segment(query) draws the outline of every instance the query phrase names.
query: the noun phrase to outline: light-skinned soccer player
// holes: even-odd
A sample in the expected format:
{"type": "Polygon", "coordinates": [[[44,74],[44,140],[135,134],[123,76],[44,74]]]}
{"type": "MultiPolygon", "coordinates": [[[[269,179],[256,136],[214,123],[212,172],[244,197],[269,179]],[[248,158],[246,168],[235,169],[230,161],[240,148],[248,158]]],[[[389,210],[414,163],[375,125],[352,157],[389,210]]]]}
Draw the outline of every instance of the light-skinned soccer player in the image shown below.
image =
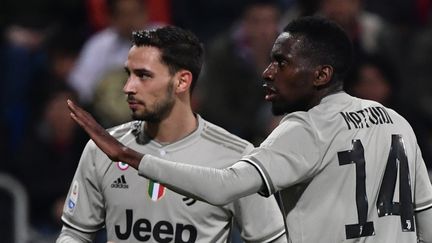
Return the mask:
{"type": "MultiPolygon", "coordinates": [[[[120,160],[112,161],[90,140],[84,150],[66,201],[62,218],[64,226],[57,242],[91,242],[95,232],[105,226],[108,240],[114,242],[162,242],[189,243],[228,242],[235,221],[239,227],[241,236],[245,242],[286,242],[283,217],[274,198],[263,198],[256,194],[219,206],[214,206],[204,202],[177,194],[155,180],[147,179],[138,175],[137,170],[120,160]]],[[[192,111],[190,101],[192,92],[201,69],[203,58],[202,46],[193,34],[180,28],[170,26],[148,31],[133,32],[133,42],[125,66],[128,77],[124,89],[134,121],[109,129],[110,135],[115,137],[120,142],[142,153],[149,154],[162,158],[177,160],[189,164],[220,168],[229,166],[253,149],[250,143],[208,122],[192,111]]]]}

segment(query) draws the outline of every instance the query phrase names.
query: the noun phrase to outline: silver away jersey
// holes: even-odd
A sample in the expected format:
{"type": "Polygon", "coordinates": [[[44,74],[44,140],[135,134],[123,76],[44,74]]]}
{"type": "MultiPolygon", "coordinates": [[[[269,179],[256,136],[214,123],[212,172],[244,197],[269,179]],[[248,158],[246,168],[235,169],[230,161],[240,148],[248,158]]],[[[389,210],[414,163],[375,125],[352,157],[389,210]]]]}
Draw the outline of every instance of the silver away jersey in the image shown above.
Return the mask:
{"type": "MultiPolygon", "coordinates": [[[[65,224],[79,231],[92,233],[106,226],[108,240],[118,243],[123,242],[203,242],[227,242],[232,224],[235,219],[241,230],[241,235],[247,242],[267,242],[280,236],[284,233],[283,219],[276,202],[273,198],[266,198],[256,195],[245,197],[222,207],[218,207],[177,194],[158,183],[139,176],[136,170],[121,161],[112,162],[91,140],[85,148],[66,200],[62,219],[65,224]]],[[[198,128],[190,135],[172,144],[162,145],[146,137],[143,132],[144,123],[137,121],[124,124],[110,130],[111,134],[124,144],[142,153],[182,162],[216,168],[223,168],[231,165],[254,148],[251,144],[204,120],[198,116],[198,128]]]]}
{"type": "Polygon", "coordinates": [[[324,98],[321,103],[307,112],[297,112],[287,115],[280,124],[262,144],[243,159],[256,167],[264,179],[266,190],[260,193],[271,194],[284,188],[282,192],[286,206],[289,235],[293,243],[307,243],[314,242],[327,243],[342,242],[383,243],[416,243],[414,212],[432,207],[432,187],[414,133],[407,121],[394,111],[375,102],[359,99],[341,92],[324,98]]]}

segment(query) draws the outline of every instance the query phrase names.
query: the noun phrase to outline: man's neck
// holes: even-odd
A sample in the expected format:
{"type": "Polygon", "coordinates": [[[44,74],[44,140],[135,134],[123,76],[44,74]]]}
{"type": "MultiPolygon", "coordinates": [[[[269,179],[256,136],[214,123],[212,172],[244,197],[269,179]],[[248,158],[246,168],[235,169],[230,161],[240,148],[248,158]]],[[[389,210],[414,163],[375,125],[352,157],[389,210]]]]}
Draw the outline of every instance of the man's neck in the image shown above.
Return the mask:
{"type": "Polygon", "coordinates": [[[317,92],[314,98],[315,99],[312,99],[309,109],[312,108],[320,103],[322,99],[330,95],[343,91],[343,85],[341,84],[333,84],[321,89],[318,91],[317,92]]]}
{"type": "Polygon", "coordinates": [[[176,112],[174,109],[168,117],[157,123],[152,123],[146,122],[144,129],[145,134],[151,138],[159,143],[164,144],[169,144],[177,141],[187,136],[197,129],[198,121],[193,112],[190,109],[185,112],[176,112]]]}

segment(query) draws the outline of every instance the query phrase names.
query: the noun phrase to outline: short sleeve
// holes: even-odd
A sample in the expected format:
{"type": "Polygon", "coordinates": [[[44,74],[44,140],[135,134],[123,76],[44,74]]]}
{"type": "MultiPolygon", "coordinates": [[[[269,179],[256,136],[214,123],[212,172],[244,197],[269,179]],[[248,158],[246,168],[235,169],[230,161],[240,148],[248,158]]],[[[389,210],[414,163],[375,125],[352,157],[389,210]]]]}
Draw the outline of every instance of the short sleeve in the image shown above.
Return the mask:
{"type": "Polygon", "coordinates": [[[98,179],[96,164],[96,147],[93,142],[89,142],[86,146],[84,150],[67,196],[63,210],[62,221],[71,228],[87,233],[95,232],[102,228],[104,225],[105,212],[102,193],[98,179]]]}
{"type": "Polygon", "coordinates": [[[282,189],[304,181],[313,176],[316,172],[319,165],[319,151],[313,131],[303,123],[299,121],[293,121],[287,120],[279,125],[259,147],[254,149],[249,155],[243,157],[242,160],[250,163],[255,166],[261,175],[265,185],[264,191],[261,191],[260,194],[267,196],[272,194],[282,189]]]}
{"type": "Polygon", "coordinates": [[[415,184],[415,193],[414,197],[415,211],[421,211],[432,207],[432,185],[423,159],[420,150],[417,146],[416,159],[415,184]]]}

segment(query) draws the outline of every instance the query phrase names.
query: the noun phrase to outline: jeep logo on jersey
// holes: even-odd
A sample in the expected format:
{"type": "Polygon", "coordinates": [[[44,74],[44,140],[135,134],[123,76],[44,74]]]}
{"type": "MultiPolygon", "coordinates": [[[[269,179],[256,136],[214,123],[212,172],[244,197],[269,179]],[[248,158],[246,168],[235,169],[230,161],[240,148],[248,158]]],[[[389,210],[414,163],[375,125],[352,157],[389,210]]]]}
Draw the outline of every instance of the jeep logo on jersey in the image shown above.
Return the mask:
{"type": "Polygon", "coordinates": [[[127,240],[133,235],[136,240],[145,242],[152,239],[157,242],[164,243],[195,243],[197,236],[197,230],[195,226],[191,225],[187,225],[178,223],[174,225],[169,222],[164,220],[156,222],[153,227],[151,222],[144,218],[140,218],[133,222],[133,210],[127,208],[126,213],[126,227],[122,227],[118,225],[115,225],[115,233],[118,239],[123,240],[127,240]]]}

